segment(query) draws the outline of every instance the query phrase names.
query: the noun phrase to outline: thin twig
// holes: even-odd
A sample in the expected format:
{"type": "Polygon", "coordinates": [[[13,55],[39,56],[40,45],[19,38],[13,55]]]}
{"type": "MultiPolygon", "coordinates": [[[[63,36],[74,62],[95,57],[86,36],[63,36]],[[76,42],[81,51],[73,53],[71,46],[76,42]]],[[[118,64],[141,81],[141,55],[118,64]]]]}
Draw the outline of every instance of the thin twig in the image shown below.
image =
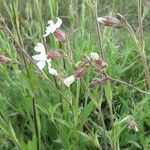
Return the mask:
{"type": "Polygon", "coordinates": [[[117,82],[121,84],[123,84],[134,89],[139,92],[143,94],[149,95],[150,97],[150,93],[140,89],[140,88],[137,87],[124,81],[110,77],[108,78],[111,80],[117,82]]]}

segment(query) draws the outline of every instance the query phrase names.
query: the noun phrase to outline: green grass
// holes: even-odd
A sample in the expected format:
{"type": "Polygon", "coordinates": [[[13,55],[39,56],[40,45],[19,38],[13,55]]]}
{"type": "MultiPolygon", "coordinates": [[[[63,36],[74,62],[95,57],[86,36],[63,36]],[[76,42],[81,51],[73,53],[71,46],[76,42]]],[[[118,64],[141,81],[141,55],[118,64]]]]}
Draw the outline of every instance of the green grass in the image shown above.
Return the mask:
{"type": "MultiPolygon", "coordinates": [[[[84,55],[88,55],[91,52],[96,52],[100,54],[101,50],[99,45],[98,36],[96,28],[96,20],[93,8],[93,1],[89,0],[61,0],[63,1],[51,0],[47,1],[41,0],[35,0],[31,1],[23,0],[0,0],[0,11],[1,15],[0,24],[0,54],[8,57],[20,63],[0,63],[0,150],[14,150],[18,149],[25,150],[88,150],[106,149],[119,150],[148,150],[150,146],[150,103],[148,83],[145,74],[146,66],[143,67],[144,54],[141,55],[141,47],[137,47],[133,38],[125,27],[117,28],[106,27],[100,23],[99,26],[105,62],[108,64],[107,74],[116,80],[111,80],[95,87],[91,89],[87,86],[96,78],[103,78],[103,74],[96,71],[91,67],[83,77],[77,80],[68,89],[58,77],[54,78],[45,67],[42,73],[32,62],[32,57],[35,53],[34,48],[37,42],[43,42],[47,51],[60,49],[58,40],[52,34],[46,38],[43,37],[46,24],[49,19],[55,20],[58,16],[64,21],[61,28],[66,34],[69,40],[62,44],[62,51],[70,57],[64,57],[67,70],[63,69],[63,58],[54,61],[53,65],[58,71],[61,78],[72,75],[75,69],[74,65],[83,60],[84,55]],[[129,130],[126,124],[120,124],[121,120],[131,114],[137,123],[139,132],[134,132],[129,130]],[[127,86],[126,82],[131,84],[127,86]]],[[[150,9],[147,4],[146,0],[142,1],[142,10],[145,10],[143,26],[144,38],[140,40],[140,34],[137,8],[138,0],[130,2],[121,0],[110,1],[108,0],[98,0],[98,16],[104,16],[109,15],[115,17],[115,13],[120,13],[127,19],[140,43],[145,42],[144,48],[149,68],[150,56],[150,42],[149,29],[150,9]]]]}

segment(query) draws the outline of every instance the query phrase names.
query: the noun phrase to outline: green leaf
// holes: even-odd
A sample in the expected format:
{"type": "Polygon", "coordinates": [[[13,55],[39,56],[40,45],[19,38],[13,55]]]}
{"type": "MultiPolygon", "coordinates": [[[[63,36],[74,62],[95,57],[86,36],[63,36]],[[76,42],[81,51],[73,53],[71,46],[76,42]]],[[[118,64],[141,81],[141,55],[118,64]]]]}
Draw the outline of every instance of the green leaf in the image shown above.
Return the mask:
{"type": "Polygon", "coordinates": [[[110,81],[107,81],[104,86],[105,91],[105,95],[108,102],[112,101],[112,90],[111,86],[110,81]]]}

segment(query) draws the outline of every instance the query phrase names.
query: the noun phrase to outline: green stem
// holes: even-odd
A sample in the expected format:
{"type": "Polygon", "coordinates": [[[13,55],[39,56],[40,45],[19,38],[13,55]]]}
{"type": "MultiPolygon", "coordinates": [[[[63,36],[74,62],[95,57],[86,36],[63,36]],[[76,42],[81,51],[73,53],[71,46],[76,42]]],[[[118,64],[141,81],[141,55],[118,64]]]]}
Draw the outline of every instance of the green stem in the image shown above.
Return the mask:
{"type": "Polygon", "coordinates": [[[113,115],[112,102],[110,102],[108,103],[109,107],[110,115],[111,127],[113,124],[113,115]]]}
{"type": "MultiPolygon", "coordinates": [[[[55,76],[53,76],[54,78],[55,84],[57,89],[60,91],[60,88],[57,82],[57,80],[55,76]]],[[[62,104],[63,100],[62,101],[62,97],[60,93],[59,94],[60,103],[62,104]]],[[[63,111],[63,105],[61,108],[61,111],[63,111]]]]}
{"type": "MultiPolygon", "coordinates": [[[[63,67],[66,72],[66,63],[64,57],[63,58],[63,67]]],[[[62,47],[63,47],[61,42],[59,42],[59,48],[62,49],[62,47]]]]}
{"type": "Polygon", "coordinates": [[[106,132],[106,128],[104,118],[102,111],[101,106],[103,99],[103,94],[104,86],[105,85],[101,84],[100,93],[100,100],[98,108],[100,120],[101,123],[100,123],[102,126],[104,134],[104,144],[105,150],[108,150],[107,139],[106,132]]]}
{"type": "Polygon", "coordinates": [[[35,99],[33,95],[32,100],[33,113],[34,123],[36,136],[36,140],[37,150],[40,150],[40,146],[39,137],[39,132],[37,122],[37,116],[36,112],[35,99]]]}
{"type": "Polygon", "coordinates": [[[144,41],[143,30],[143,26],[142,11],[142,0],[137,0],[138,17],[139,25],[139,33],[140,37],[139,41],[141,46],[140,45],[141,49],[141,53],[140,51],[142,62],[143,62],[144,70],[148,86],[148,89],[150,89],[150,79],[149,70],[146,58],[146,56],[144,48],[144,41]]]}
{"type": "Polygon", "coordinates": [[[142,62],[144,68],[144,72],[146,80],[146,82],[149,90],[150,88],[150,79],[149,70],[146,58],[146,56],[144,48],[144,43],[143,45],[144,41],[143,37],[142,20],[143,20],[141,16],[141,0],[138,0],[138,14],[139,22],[140,40],[136,39],[138,38],[136,37],[134,32],[132,28],[128,22],[126,20],[126,23],[124,25],[125,27],[128,31],[132,37],[135,43],[136,47],[140,54],[142,62]]]}
{"type": "Polygon", "coordinates": [[[104,57],[103,50],[102,41],[102,37],[100,27],[98,22],[97,21],[98,16],[97,7],[97,0],[95,2],[95,7],[93,9],[94,14],[96,22],[96,32],[98,37],[99,47],[102,60],[104,57]]]}

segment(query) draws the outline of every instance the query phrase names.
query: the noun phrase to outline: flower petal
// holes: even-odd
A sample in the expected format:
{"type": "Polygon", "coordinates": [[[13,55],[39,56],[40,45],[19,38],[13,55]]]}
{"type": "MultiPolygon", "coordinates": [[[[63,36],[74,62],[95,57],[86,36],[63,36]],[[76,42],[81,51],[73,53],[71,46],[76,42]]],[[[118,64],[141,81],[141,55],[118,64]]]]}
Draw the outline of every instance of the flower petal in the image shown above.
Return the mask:
{"type": "Polygon", "coordinates": [[[70,76],[63,81],[63,82],[67,87],[71,87],[69,86],[75,81],[75,77],[76,76],[72,75],[70,76]]]}
{"type": "Polygon", "coordinates": [[[50,74],[56,76],[58,75],[57,69],[56,71],[54,68],[48,68],[50,74]]]}
{"type": "Polygon", "coordinates": [[[51,68],[51,59],[47,59],[48,69],[51,68]]]}
{"type": "Polygon", "coordinates": [[[46,55],[42,54],[40,54],[32,56],[33,59],[37,61],[46,61],[46,55]]]}
{"type": "Polygon", "coordinates": [[[107,20],[102,17],[98,17],[97,20],[99,22],[103,24],[105,23],[103,22],[107,20]]]}
{"type": "Polygon", "coordinates": [[[36,64],[40,70],[43,70],[44,66],[45,68],[46,62],[44,61],[38,61],[40,62],[36,62],[38,63],[36,64]]]}
{"type": "Polygon", "coordinates": [[[54,26],[54,22],[51,20],[50,19],[47,23],[47,27],[46,28],[49,26],[54,26]]]}
{"type": "Polygon", "coordinates": [[[56,28],[54,22],[51,20],[49,20],[46,27],[45,32],[46,33],[42,36],[47,37],[50,33],[54,33],[56,30],[56,28]]]}
{"type": "Polygon", "coordinates": [[[55,23],[55,27],[57,28],[61,28],[60,27],[62,23],[62,21],[58,16],[57,18],[57,22],[55,23]]]}
{"type": "Polygon", "coordinates": [[[98,53],[94,52],[91,52],[90,55],[91,59],[94,60],[99,60],[100,57],[98,53]]]}
{"type": "Polygon", "coordinates": [[[45,48],[43,44],[41,43],[37,43],[35,47],[34,48],[35,51],[38,52],[44,52],[45,54],[45,48]]]}

